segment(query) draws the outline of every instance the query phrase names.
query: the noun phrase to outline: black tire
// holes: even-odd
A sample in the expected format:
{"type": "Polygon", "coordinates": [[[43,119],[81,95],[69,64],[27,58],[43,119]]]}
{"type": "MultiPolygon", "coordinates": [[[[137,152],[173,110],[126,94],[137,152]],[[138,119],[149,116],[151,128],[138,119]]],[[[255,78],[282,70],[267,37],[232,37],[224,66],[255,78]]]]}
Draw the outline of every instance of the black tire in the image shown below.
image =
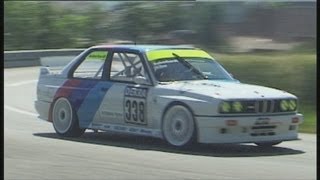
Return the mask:
{"type": "Polygon", "coordinates": [[[265,148],[271,147],[277,145],[281,143],[283,141],[270,141],[272,142],[267,142],[255,143],[257,146],[265,148]]]}
{"type": "Polygon", "coordinates": [[[181,105],[174,105],[168,109],[163,117],[162,124],[162,131],[164,138],[168,144],[169,144],[176,147],[188,147],[194,143],[196,138],[196,126],[192,113],[185,107],[181,105]]]}
{"type": "Polygon", "coordinates": [[[78,119],[74,110],[71,104],[67,99],[62,97],[62,98],[57,99],[54,104],[52,111],[52,120],[53,126],[57,134],[64,137],[78,137],[82,135],[85,131],[85,129],[80,128],[79,125],[78,119]]]}

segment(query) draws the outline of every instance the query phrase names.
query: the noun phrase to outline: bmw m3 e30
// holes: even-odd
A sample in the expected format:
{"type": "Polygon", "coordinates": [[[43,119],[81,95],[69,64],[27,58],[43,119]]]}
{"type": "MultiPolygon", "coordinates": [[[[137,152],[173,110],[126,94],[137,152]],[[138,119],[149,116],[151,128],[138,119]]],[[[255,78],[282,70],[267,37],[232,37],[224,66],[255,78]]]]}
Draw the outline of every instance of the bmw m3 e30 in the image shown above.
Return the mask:
{"type": "Polygon", "coordinates": [[[131,45],[100,45],[88,48],[66,65],[62,71],[57,73],[52,73],[49,67],[41,67],[39,79],[37,86],[37,99],[35,103],[35,107],[41,119],[52,122],[56,133],[62,136],[80,136],[88,129],[107,131],[113,131],[135,135],[142,135],[155,137],[163,139],[173,146],[186,146],[193,142],[206,143],[254,143],[261,146],[270,146],[278,144],[283,141],[294,140],[298,139],[298,125],[303,122],[303,116],[297,112],[298,100],[296,96],[281,90],[242,83],[235,79],[210,55],[203,50],[191,47],[175,46],[131,45]]]}

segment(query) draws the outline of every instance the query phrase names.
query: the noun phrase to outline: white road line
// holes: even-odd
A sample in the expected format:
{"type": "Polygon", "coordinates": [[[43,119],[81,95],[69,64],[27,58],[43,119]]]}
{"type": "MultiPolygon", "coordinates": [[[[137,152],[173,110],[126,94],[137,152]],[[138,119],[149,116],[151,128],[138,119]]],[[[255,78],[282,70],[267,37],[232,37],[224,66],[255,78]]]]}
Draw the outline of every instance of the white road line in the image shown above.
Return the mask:
{"type": "Polygon", "coordinates": [[[23,85],[37,82],[39,80],[36,79],[34,80],[28,80],[20,82],[8,84],[5,84],[5,87],[14,87],[23,85]]]}
{"type": "Polygon", "coordinates": [[[5,105],[4,108],[11,111],[17,112],[23,114],[37,117],[38,115],[38,114],[30,112],[16,108],[11,106],[5,105]]]}

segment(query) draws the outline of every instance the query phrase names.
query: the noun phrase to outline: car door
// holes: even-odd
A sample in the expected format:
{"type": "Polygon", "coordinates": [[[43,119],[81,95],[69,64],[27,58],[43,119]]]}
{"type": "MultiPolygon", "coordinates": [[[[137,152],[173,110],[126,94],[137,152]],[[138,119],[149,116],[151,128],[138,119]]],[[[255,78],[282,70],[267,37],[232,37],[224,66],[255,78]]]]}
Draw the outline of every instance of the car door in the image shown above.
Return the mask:
{"type": "Polygon", "coordinates": [[[80,127],[86,128],[95,120],[99,120],[100,118],[98,110],[103,99],[108,90],[113,84],[109,82],[104,78],[105,76],[105,63],[107,58],[109,54],[107,50],[103,49],[93,49],[85,54],[83,58],[79,60],[79,63],[75,64],[69,75],[68,79],[61,88],[57,92],[56,96],[63,96],[67,98],[72,104],[73,108],[77,115],[79,122],[80,127]]]}
{"type": "Polygon", "coordinates": [[[141,55],[137,52],[131,51],[125,51],[114,51],[108,64],[108,77],[112,85],[103,100],[99,109],[101,118],[100,123],[104,124],[106,129],[110,128],[114,130],[133,131],[138,131],[138,129],[130,129],[126,127],[136,127],[145,128],[150,127],[150,122],[148,122],[148,98],[150,95],[151,82],[150,77],[147,71],[141,55]],[[120,126],[111,126],[113,125],[122,125],[120,126]]]}

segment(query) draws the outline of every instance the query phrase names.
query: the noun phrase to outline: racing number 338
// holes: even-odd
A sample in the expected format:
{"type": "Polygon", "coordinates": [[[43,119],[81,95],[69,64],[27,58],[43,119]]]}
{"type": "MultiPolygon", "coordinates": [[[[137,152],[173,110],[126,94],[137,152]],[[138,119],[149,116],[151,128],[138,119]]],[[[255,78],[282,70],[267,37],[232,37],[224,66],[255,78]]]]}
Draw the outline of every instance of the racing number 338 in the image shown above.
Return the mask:
{"type": "Polygon", "coordinates": [[[129,99],[126,99],[125,106],[125,113],[126,121],[129,121],[138,122],[138,119],[140,123],[144,123],[144,102],[142,101],[133,100],[129,99]]]}
{"type": "Polygon", "coordinates": [[[124,106],[125,122],[130,123],[134,123],[146,125],[147,123],[145,116],[146,112],[146,102],[147,90],[148,89],[144,88],[127,87],[125,90],[124,106]]]}

